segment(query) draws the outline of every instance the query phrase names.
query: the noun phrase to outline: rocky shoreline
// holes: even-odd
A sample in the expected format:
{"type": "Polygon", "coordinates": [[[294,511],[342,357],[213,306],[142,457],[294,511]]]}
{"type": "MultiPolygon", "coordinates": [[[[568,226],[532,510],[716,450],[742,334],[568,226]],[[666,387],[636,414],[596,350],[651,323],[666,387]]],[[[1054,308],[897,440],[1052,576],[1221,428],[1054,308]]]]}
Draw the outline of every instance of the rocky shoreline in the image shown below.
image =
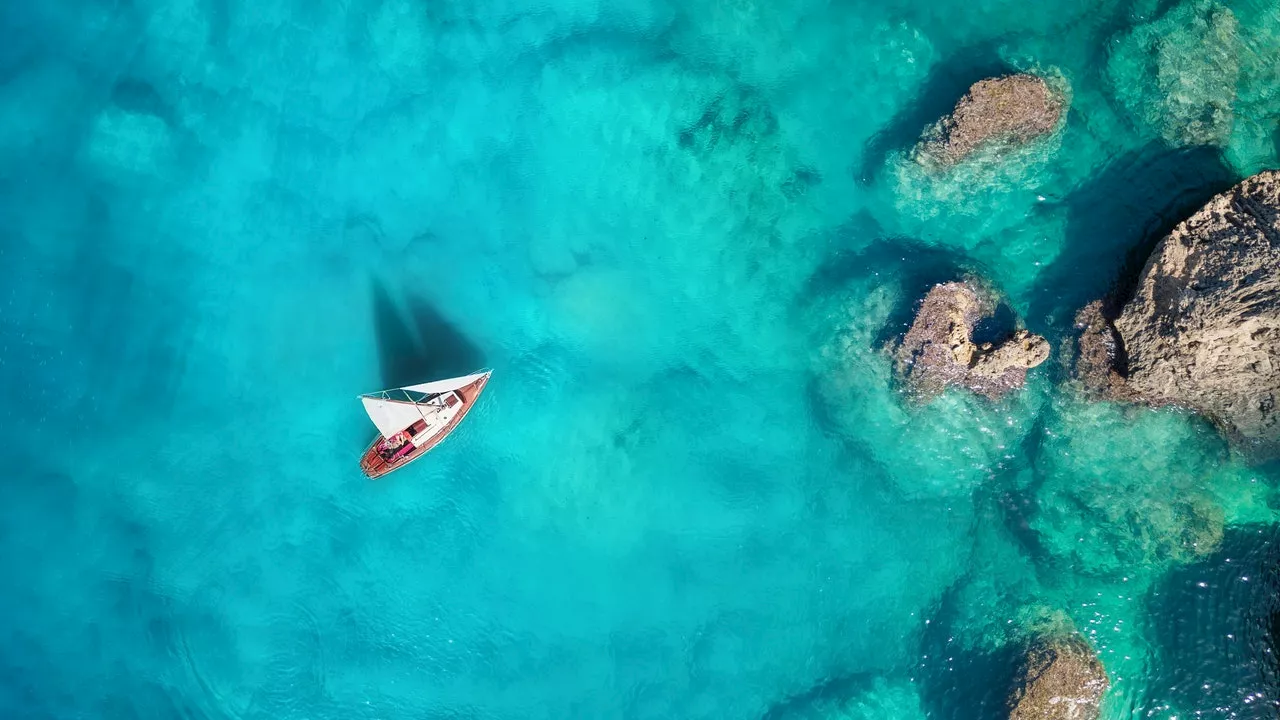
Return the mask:
{"type": "MultiPolygon", "coordinates": [[[[1280,171],[1265,171],[1248,178],[1191,213],[1156,243],[1131,288],[1086,304],[1074,314],[1074,339],[1064,349],[1067,384],[1087,401],[1183,408],[1206,418],[1248,463],[1280,458],[1280,418],[1275,407],[1280,396],[1280,171]]],[[[1052,354],[1048,340],[1023,328],[1020,319],[998,339],[978,340],[998,305],[998,296],[980,277],[935,284],[918,303],[908,330],[886,346],[897,380],[912,399],[926,403],[950,389],[960,389],[995,401],[1025,386],[1028,371],[1041,364],[1052,354]]],[[[951,113],[926,130],[910,153],[911,158],[931,171],[943,172],[977,155],[992,158],[1059,130],[1068,102],[1040,77],[1020,74],[986,79],[972,85],[951,113]]],[[[1096,651],[1077,632],[1037,637],[1023,647],[1005,709],[1010,720],[1096,720],[1110,681],[1096,651]]],[[[1183,519],[1167,545],[1193,555],[1216,546],[1210,534],[1197,534],[1195,521],[1183,519]]],[[[1176,504],[1167,506],[1165,519],[1180,519],[1176,504]]],[[[1211,515],[1188,511],[1191,518],[1211,515]]]]}
{"type": "MultiPolygon", "coordinates": [[[[1131,296],[1093,301],[1077,312],[1073,373],[1086,393],[1095,399],[1187,408],[1207,418],[1234,446],[1261,460],[1280,456],[1280,418],[1275,410],[1280,391],[1280,172],[1268,171],[1251,177],[1209,202],[1163,237],[1147,260],[1131,296]]],[[[949,387],[962,387],[995,400],[1024,385],[1027,370],[1045,361],[1050,351],[1047,341],[1022,329],[996,343],[974,343],[974,329],[994,308],[992,296],[977,281],[937,284],[922,301],[913,323],[899,343],[890,347],[898,376],[918,397],[929,398],[949,387]]],[[[1042,78],[1025,73],[985,79],[973,84],[951,113],[926,130],[911,155],[924,166],[946,169],[985,149],[1007,150],[1058,130],[1066,105],[1065,99],[1042,78]]]]}

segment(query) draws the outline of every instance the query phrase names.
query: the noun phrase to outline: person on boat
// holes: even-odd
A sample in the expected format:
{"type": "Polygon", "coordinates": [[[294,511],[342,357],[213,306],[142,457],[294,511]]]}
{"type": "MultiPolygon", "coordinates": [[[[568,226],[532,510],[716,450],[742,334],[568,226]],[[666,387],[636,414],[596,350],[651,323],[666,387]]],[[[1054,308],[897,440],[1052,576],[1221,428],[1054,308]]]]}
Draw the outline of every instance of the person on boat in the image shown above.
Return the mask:
{"type": "Polygon", "coordinates": [[[402,458],[411,452],[415,447],[412,442],[408,441],[407,435],[405,441],[402,445],[395,453],[392,460],[397,460],[402,458]]]}
{"type": "Polygon", "coordinates": [[[404,453],[405,447],[409,445],[407,433],[401,432],[389,438],[384,439],[378,451],[383,460],[389,462],[397,458],[404,453]]]}

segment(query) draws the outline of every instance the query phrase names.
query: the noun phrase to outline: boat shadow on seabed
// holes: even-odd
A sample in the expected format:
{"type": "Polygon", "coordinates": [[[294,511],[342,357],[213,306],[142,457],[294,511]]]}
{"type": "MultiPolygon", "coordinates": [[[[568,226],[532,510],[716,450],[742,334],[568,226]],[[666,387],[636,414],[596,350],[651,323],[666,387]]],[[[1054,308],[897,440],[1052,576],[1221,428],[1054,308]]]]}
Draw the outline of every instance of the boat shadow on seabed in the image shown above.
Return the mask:
{"type": "MultiPolygon", "coordinates": [[[[368,385],[359,389],[367,392],[404,387],[422,382],[466,375],[484,366],[484,354],[457,327],[424,298],[411,293],[390,291],[387,283],[375,277],[371,283],[374,336],[378,357],[379,377],[368,379],[368,385]]],[[[366,421],[353,415],[349,442],[365,449],[369,446],[370,429],[366,421]]]]}
{"type": "Polygon", "coordinates": [[[382,388],[393,388],[430,380],[464,375],[484,366],[484,354],[456,326],[425,299],[405,292],[397,303],[382,281],[375,280],[372,287],[375,336],[379,358],[380,380],[382,388]]]}

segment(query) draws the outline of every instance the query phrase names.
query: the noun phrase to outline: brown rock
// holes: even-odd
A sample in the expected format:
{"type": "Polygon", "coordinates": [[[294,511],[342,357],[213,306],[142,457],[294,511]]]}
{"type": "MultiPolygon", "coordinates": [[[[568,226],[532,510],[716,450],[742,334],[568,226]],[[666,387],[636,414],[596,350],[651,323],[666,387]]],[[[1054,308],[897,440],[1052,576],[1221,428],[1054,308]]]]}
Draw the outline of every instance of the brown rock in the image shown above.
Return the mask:
{"type": "MultiPolygon", "coordinates": [[[[1121,382],[1091,383],[1110,397],[1137,400],[1155,405],[1179,405],[1197,411],[1215,423],[1228,438],[1265,457],[1280,455],[1280,422],[1275,411],[1280,391],[1280,172],[1266,172],[1249,179],[1213,200],[1174,230],[1157,245],[1141,273],[1136,292],[1113,323],[1115,347],[1111,355],[1114,370],[1121,382]]],[[[1096,378],[1108,332],[1105,319],[1084,309],[1081,317],[1086,321],[1076,372],[1084,379],[1096,378]]]]}
{"type": "Polygon", "coordinates": [[[1099,300],[1087,305],[1078,312],[1075,318],[1075,328],[1079,333],[1075,366],[1075,374],[1088,392],[1102,399],[1132,399],[1132,392],[1128,387],[1122,374],[1124,359],[1121,342],[1112,320],[1105,315],[1103,301],[1099,300]]]}
{"type": "Polygon", "coordinates": [[[898,372],[915,391],[925,396],[933,396],[949,386],[965,387],[977,393],[994,399],[1024,385],[1027,370],[1040,364],[1049,357],[1049,345],[1045,339],[1021,329],[1002,342],[977,345],[971,337],[979,321],[995,312],[995,302],[991,296],[964,282],[950,282],[933,287],[922,302],[912,325],[894,352],[898,372]]]}
{"type": "Polygon", "coordinates": [[[957,164],[982,147],[995,144],[1017,145],[1056,132],[1065,108],[1064,96],[1054,90],[1040,77],[1028,74],[1017,74],[978,81],[958,103],[953,112],[925,131],[912,156],[923,164],[947,167],[957,164]]]}
{"type": "Polygon", "coordinates": [[[1088,645],[1077,637],[1070,637],[1041,641],[1029,648],[1024,658],[1008,700],[1009,720],[1096,720],[1099,714],[1100,700],[1109,686],[1109,681],[1102,665],[1088,645]]]}

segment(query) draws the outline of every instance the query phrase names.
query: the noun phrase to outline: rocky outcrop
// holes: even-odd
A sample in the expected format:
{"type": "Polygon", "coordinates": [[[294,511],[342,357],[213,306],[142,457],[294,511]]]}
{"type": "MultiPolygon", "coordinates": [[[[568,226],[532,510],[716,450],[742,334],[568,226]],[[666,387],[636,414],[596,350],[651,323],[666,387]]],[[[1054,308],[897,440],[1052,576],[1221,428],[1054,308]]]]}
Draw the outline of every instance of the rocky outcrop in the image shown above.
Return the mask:
{"type": "Polygon", "coordinates": [[[965,387],[979,394],[995,399],[1024,384],[1027,370],[1040,364],[1049,357],[1049,343],[1043,338],[1021,329],[999,343],[975,343],[973,336],[978,324],[995,311],[996,303],[990,294],[964,282],[951,282],[934,286],[924,299],[910,328],[898,346],[893,349],[897,371],[914,391],[925,396],[935,395],[949,386],[965,387]]]}
{"type": "Polygon", "coordinates": [[[996,145],[1019,145],[1057,131],[1065,109],[1065,98],[1040,77],[1028,74],[1016,74],[983,80],[973,84],[951,113],[926,130],[913,152],[913,157],[923,165],[945,167],[959,163],[981,148],[996,145]]]}
{"type": "Polygon", "coordinates": [[[1075,328],[1079,334],[1075,371],[1085,388],[1096,395],[1108,399],[1133,399],[1133,394],[1119,371],[1125,364],[1121,342],[1112,320],[1105,313],[1103,300],[1097,300],[1082,308],[1075,317],[1075,328]]]}
{"type": "Polygon", "coordinates": [[[1280,392],[1280,172],[1266,172],[1247,180],[1218,197],[1173,230],[1153,251],[1139,277],[1136,291],[1113,322],[1087,308],[1081,313],[1085,323],[1076,370],[1088,387],[1108,397],[1191,408],[1213,421],[1228,437],[1266,456],[1280,455],[1280,422],[1275,411],[1280,392]],[[1099,348],[1113,329],[1115,345],[1106,368],[1099,348]]]}
{"type": "Polygon", "coordinates": [[[1102,665],[1090,647],[1076,636],[1040,641],[1029,648],[1018,671],[1008,702],[1009,720],[1094,720],[1098,717],[1101,698],[1109,686],[1109,680],[1102,665]]]}

